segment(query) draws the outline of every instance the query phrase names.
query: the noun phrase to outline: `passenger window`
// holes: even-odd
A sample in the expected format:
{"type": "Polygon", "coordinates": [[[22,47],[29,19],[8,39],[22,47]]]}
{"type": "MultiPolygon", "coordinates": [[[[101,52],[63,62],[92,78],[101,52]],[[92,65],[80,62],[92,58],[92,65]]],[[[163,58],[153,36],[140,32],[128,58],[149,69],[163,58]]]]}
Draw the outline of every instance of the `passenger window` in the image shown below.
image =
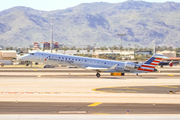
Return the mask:
{"type": "Polygon", "coordinates": [[[77,62],[77,59],[76,60],[77,62]]]}
{"type": "Polygon", "coordinates": [[[64,59],[64,57],[61,58],[64,59]]]}
{"type": "Polygon", "coordinates": [[[30,55],[34,55],[34,53],[30,53],[30,55]]]}
{"type": "Polygon", "coordinates": [[[86,60],[85,61],[86,63],[86,60]]]}
{"type": "Polygon", "coordinates": [[[80,59],[79,60],[80,62],[80,59]]]}
{"type": "Polygon", "coordinates": [[[104,64],[106,64],[105,62],[104,64]]]}

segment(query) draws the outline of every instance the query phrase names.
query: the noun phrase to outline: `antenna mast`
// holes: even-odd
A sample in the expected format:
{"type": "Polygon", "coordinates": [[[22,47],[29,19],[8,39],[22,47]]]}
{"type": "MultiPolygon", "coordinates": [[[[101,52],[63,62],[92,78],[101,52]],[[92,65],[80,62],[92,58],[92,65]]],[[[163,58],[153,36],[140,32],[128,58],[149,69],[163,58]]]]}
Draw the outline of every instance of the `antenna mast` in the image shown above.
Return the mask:
{"type": "Polygon", "coordinates": [[[51,28],[50,33],[51,37],[50,38],[50,50],[52,54],[53,44],[52,46],[53,40],[53,17],[51,17],[51,28]]]}
{"type": "Polygon", "coordinates": [[[156,54],[155,47],[155,43],[153,46],[153,54],[155,55],[156,54]]]}

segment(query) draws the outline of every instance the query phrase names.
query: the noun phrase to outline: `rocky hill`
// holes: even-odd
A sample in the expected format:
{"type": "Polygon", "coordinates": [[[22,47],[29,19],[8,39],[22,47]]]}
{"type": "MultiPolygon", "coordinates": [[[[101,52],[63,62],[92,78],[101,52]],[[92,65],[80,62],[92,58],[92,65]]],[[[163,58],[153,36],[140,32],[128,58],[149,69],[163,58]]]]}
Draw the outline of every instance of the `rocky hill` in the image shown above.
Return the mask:
{"type": "Polygon", "coordinates": [[[124,33],[127,35],[121,38],[123,39],[122,45],[126,46],[129,44],[133,45],[146,46],[144,47],[151,46],[154,42],[158,45],[167,45],[180,46],[180,3],[171,2],[161,3],[155,3],[140,1],[136,1],[130,0],[128,1],[114,4],[110,3],[99,2],[95,3],[86,3],[70,8],[62,10],[50,11],[41,11],[30,8],[20,6],[8,9],[0,12],[0,45],[6,45],[20,47],[28,47],[31,43],[35,42],[50,41],[50,28],[51,16],[53,16],[54,24],[54,41],[60,42],[60,44],[81,46],[92,45],[96,44],[99,46],[104,46],[121,45],[120,38],[116,35],[119,33],[124,33]]]}

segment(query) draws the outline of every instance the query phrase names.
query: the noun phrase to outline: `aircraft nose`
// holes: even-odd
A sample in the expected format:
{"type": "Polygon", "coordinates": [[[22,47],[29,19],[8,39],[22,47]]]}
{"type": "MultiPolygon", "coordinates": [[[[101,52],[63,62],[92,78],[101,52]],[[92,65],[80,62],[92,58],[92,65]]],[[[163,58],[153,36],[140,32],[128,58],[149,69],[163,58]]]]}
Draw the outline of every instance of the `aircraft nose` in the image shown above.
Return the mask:
{"type": "Polygon", "coordinates": [[[24,61],[26,61],[27,57],[27,55],[22,55],[24,56],[19,57],[19,60],[24,61]]]}
{"type": "Polygon", "coordinates": [[[16,57],[18,58],[16,59],[21,61],[23,59],[20,57],[16,57]]]}
{"type": "Polygon", "coordinates": [[[18,60],[24,61],[23,58],[25,57],[22,56],[18,58],[20,59],[18,60]]]}

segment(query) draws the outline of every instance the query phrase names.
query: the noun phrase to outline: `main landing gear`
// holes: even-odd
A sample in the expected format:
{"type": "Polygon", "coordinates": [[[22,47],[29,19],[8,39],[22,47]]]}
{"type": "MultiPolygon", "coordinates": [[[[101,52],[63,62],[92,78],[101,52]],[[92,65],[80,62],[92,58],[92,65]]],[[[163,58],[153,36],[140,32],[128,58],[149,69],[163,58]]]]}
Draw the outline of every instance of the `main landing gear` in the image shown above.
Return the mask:
{"type": "Polygon", "coordinates": [[[138,74],[135,75],[138,76],[138,74]]]}
{"type": "Polygon", "coordinates": [[[97,72],[96,76],[99,78],[101,75],[97,72]]]}

